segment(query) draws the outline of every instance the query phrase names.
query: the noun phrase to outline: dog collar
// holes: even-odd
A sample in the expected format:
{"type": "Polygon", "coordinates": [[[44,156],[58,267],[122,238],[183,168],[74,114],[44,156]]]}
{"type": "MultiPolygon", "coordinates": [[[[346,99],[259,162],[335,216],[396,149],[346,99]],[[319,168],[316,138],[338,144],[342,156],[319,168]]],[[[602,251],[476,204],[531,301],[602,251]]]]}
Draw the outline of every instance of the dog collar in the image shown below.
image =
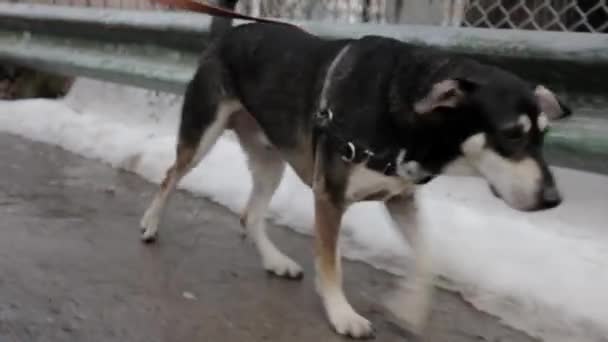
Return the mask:
{"type": "Polygon", "coordinates": [[[374,151],[370,148],[358,143],[351,139],[344,138],[340,133],[339,128],[335,126],[334,114],[328,103],[328,94],[335,70],[350,48],[349,44],[343,47],[330,64],[327,70],[320,96],[319,103],[319,108],[312,119],[317,132],[324,135],[326,140],[339,155],[344,162],[356,164],[365,163],[368,168],[388,176],[399,176],[410,179],[416,184],[424,184],[430,181],[434,176],[424,171],[417,162],[411,160],[407,160],[407,150],[404,148],[389,148],[379,151],[374,151]]]}
{"type": "Polygon", "coordinates": [[[346,139],[341,135],[333,120],[334,115],[331,109],[326,108],[318,112],[315,116],[315,125],[319,133],[322,133],[330,147],[338,153],[344,162],[354,164],[365,163],[368,168],[388,176],[399,176],[404,178],[411,179],[414,184],[426,184],[436,176],[425,171],[417,161],[407,159],[407,150],[404,148],[387,148],[383,150],[374,150],[351,139],[346,139]]]}

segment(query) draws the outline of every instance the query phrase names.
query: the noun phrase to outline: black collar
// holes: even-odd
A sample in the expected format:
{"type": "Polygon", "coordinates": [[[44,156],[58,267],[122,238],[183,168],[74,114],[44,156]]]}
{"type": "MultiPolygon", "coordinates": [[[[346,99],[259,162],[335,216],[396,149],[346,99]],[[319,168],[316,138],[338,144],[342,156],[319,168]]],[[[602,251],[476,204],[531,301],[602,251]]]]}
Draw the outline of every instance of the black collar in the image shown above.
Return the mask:
{"type": "Polygon", "coordinates": [[[370,169],[388,176],[399,176],[411,178],[415,184],[426,184],[435,176],[421,169],[418,163],[412,160],[408,160],[408,152],[406,148],[388,147],[379,149],[375,149],[358,143],[353,139],[348,139],[341,134],[339,127],[336,127],[333,119],[334,113],[329,109],[324,109],[316,113],[314,120],[317,134],[323,134],[329,144],[340,156],[343,161],[348,163],[357,164],[364,163],[370,169]]]}
{"type": "Polygon", "coordinates": [[[328,67],[321,92],[318,111],[314,115],[313,119],[315,130],[315,135],[321,134],[325,136],[327,142],[335,150],[339,153],[343,161],[354,164],[365,163],[368,168],[388,176],[399,176],[411,178],[415,184],[424,184],[430,181],[435,176],[423,171],[417,162],[408,159],[408,150],[404,147],[388,147],[374,150],[369,146],[357,143],[354,139],[344,137],[341,133],[340,127],[336,127],[334,118],[334,114],[329,105],[328,100],[328,95],[334,72],[337,67],[348,51],[351,46],[345,45],[334,58],[328,67]]]}

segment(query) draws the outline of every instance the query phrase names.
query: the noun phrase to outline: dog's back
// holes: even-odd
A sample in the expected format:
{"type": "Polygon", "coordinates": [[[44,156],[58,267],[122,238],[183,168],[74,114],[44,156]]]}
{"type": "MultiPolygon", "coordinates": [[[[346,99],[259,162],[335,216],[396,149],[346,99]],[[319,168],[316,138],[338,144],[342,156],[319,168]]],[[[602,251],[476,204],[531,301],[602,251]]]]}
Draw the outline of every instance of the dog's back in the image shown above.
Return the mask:
{"type": "Polygon", "coordinates": [[[315,101],[323,81],[325,69],[340,48],[347,44],[348,40],[325,40],[290,25],[255,23],[238,26],[227,32],[217,43],[213,58],[218,58],[226,71],[225,90],[240,101],[243,105],[256,119],[262,127],[274,127],[267,133],[274,144],[286,148],[294,147],[297,142],[293,139],[298,135],[294,128],[308,128],[315,101]]]}

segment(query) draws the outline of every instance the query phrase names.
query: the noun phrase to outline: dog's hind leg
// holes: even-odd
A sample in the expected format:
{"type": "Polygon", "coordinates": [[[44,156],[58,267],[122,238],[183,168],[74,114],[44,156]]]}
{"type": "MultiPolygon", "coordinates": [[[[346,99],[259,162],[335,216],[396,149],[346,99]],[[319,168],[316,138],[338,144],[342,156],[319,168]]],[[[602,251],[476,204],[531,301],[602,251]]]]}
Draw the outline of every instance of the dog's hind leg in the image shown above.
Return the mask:
{"type": "MultiPolygon", "coordinates": [[[[189,85],[185,95],[179,132],[175,162],[168,170],[159,190],[143,216],[140,223],[142,230],[142,239],[145,243],[154,241],[157,235],[159,222],[163,211],[171,194],[183,177],[200,162],[213,146],[227,126],[230,117],[242,108],[240,102],[222,97],[222,91],[219,85],[210,81],[213,77],[205,79],[200,77],[200,71],[189,85]]],[[[206,70],[213,76],[211,68],[201,68],[202,72],[206,70]]]]}
{"type": "Polygon", "coordinates": [[[263,267],[269,272],[278,276],[294,279],[299,279],[302,275],[302,268],[295,262],[279,250],[267,235],[265,218],[271,199],[281,180],[285,167],[285,163],[276,149],[266,139],[264,135],[255,122],[247,113],[239,113],[238,118],[233,125],[242,147],[248,158],[248,162],[252,177],[253,185],[245,211],[242,216],[241,221],[249,236],[254,242],[262,259],[263,267]]]}
{"type": "Polygon", "coordinates": [[[390,298],[388,305],[389,309],[399,318],[404,320],[416,334],[422,334],[430,312],[433,287],[430,250],[427,239],[421,226],[416,201],[414,194],[403,194],[390,199],[385,204],[388,212],[394,223],[407,240],[412,250],[413,268],[412,280],[408,281],[406,291],[408,298],[402,298],[404,292],[399,291],[396,298],[390,298]]]}
{"type": "Polygon", "coordinates": [[[190,146],[186,144],[178,143],[176,160],[172,166],[168,169],[159,189],[150,205],[141,219],[140,224],[142,231],[142,241],[147,242],[153,242],[156,238],[159,222],[162,212],[171,193],[175,188],[182,177],[187,173],[191,166],[195,151],[196,146],[190,146]]]}

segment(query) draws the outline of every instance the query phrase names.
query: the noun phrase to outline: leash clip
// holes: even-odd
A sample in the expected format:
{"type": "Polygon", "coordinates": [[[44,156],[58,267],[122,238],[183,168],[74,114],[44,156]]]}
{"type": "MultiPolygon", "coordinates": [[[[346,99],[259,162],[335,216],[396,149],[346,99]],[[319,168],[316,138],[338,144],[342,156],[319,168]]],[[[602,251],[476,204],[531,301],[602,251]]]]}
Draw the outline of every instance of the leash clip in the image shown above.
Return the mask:
{"type": "Polygon", "coordinates": [[[331,122],[332,122],[334,114],[333,113],[330,108],[324,108],[326,109],[319,110],[315,115],[315,120],[317,125],[321,127],[328,127],[331,122]]]}
{"type": "Polygon", "coordinates": [[[363,152],[364,156],[365,154],[365,159],[366,161],[375,156],[375,153],[368,149],[365,149],[363,152]]]}
{"type": "Polygon", "coordinates": [[[356,150],[355,146],[352,142],[348,142],[347,141],[346,146],[348,149],[348,155],[344,154],[341,156],[342,160],[349,163],[353,161],[355,159],[356,155],[356,150]]]}

